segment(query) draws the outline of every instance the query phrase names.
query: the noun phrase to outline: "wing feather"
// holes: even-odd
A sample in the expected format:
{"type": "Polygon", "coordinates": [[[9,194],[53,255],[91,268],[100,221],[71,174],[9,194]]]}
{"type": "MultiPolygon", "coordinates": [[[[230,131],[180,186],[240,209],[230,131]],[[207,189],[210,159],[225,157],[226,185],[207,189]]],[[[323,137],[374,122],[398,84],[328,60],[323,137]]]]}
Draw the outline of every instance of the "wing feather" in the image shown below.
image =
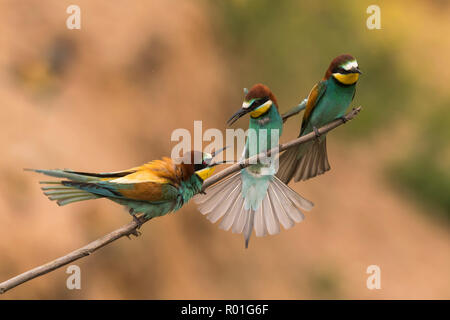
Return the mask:
{"type": "Polygon", "coordinates": [[[321,80],[313,87],[309,94],[308,99],[303,117],[302,124],[302,128],[300,134],[301,135],[306,127],[312,113],[314,109],[324,94],[326,90],[327,85],[326,84],[326,80],[321,80]]]}

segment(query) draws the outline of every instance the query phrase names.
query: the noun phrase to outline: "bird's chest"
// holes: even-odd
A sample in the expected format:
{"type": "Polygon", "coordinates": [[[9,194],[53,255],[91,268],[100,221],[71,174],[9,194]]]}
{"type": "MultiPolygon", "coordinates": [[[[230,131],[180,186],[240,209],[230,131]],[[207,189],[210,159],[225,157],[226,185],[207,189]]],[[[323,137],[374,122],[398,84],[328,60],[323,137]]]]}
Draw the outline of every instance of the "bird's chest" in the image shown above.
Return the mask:
{"type": "Polygon", "coordinates": [[[279,138],[281,134],[282,127],[282,123],[281,118],[279,120],[272,117],[262,117],[257,119],[251,119],[247,135],[246,148],[246,157],[252,156],[264,151],[269,150],[277,146],[279,142],[279,138]]]}
{"type": "Polygon", "coordinates": [[[202,183],[194,174],[189,180],[181,182],[181,184],[179,190],[179,195],[177,198],[177,204],[180,208],[184,203],[186,203],[195,195],[201,191],[202,183]]]}
{"type": "Polygon", "coordinates": [[[346,110],[350,104],[353,98],[355,91],[355,86],[342,87],[332,84],[327,90],[324,95],[321,99],[318,104],[314,109],[311,115],[311,122],[310,120],[312,126],[320,127],[328,123],[333,120],[341,117],[345,115],[346,110]]]}

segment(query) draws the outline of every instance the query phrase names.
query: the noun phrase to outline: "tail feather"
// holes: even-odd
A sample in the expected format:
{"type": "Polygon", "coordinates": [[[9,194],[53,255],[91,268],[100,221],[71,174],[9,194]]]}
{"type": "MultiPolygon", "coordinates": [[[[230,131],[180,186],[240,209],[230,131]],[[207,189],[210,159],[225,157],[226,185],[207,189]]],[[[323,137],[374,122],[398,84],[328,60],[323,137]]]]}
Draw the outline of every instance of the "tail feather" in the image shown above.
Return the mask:
{"type": "Polygon", "coordinates": [[[93,194],[90,194],[88,195],[76,197],[68,198],[62,200],[58,200],[57,203],[59,206],[63,206],[74,202],[96,199],[100,197],[93,194]]]}
{"type": "Polygon", "coordinates": [[[258,209],[257,209],[255,213],[254,224],[255,233],[257,237],[261,237],[267,235],[267,228],[265,222],[264,216],[263,207],[261,204],[258,209]]]}
{"type": "Polygon", "coordinates": [[[292,178],[296,182],[301,180],[304,181],[324,173],[331,169],[328,160],[326,144],[326,138],[324,137],[323,139],[315,140],[310,144],[301,146],[301,148],[292,148],[288,150],[280,156],[279,165],[279,169],[277,176],[281,181],[287,184],[292,178]]]}
{"type": "Polygon", "coordinates": [[[245,243],[245,248],[248,248],[249,241],[252,233],[254,224],[254,220],[255,212],[252,210],[248,215],[248,220],[245,225],[244,233],[245,243]]]}
{"type": "Polygon", "coordinates": [[[194,197],[194,201],[196,202],[201,213],[205,215],[210,221],[214,223],[221,219],[219,224],[219,228],[226,230],[232,229],[232,233],[243,233],[247,248],[253,229],[258,237],[264,236],[268,234],[273,235],[280,232],[280,224],[286,229],[291,228],[295,223],[302,221],[304,217],[301,210],[309,211],[313,207],[313,203],[302,197],[286,185],[277,177],[273,177],[269,183],[266,195],[256,210],[245,209],[245,200],[242,195],[242,186],[241,173],[239,172],[229,178],[206,190],[206,195],[199,194],[194,197]]]}
{"type": "Polygon", "coordinates": [[[279,179],[275,178],[275,185],[285,197],[300,209],[302,209],[306,211],[310,211],[313,207],[314,206],[313,202],[310,201],[300,195],[285,184],[281,181],[279,179]]]}
{"type": "Polygon", "coordinates": [[[81,196],[85,196],[88,194],[85,192],[79,192],[73,191],[72,193],[66,194],[48,195],[48,198],[51,200],[61,200],[73,198],[81,196]]]}
{"type": "MultiPolygon", "coordinates": [[[[51,181],[40,181],[39,183],[44,185],[41,189],[43,190],[45,195],[50,199],[48,200],[56,201],[58,205],[63,206],[75,202],[99,198],[104,196],[103,194],[91,192],[91,190],[86,190],[85,186],[91,186],[96,184],[94,183],[102,180],[97,177],[89,177],[79,173],[70,172],[65,170],[41,170],[25,169],[28,171],[32,171],[45,174],[46,175],[58,178],[64,178],[72,181],[61,180],[51,181]]],[[[97,187],[98,190],[101,187],[97,187]]]]}
{"type": "Polygon", "coordinates": [[[310,177],[314,177],[317,175],[319,163],[317,161],[320,156],[319,153],[319,149],[317,148],[312,148],[310,155],[310,159],[308,164],[308,168],[309,169],[305,170],[305,176],[310,177]]]}
{"type": "MultiPolygon", "coordinates": [[[[61,185],[61,183],[60,181],[56,181],[55,184],[57,183],[60,185],[54,185],[41,187],[41,190],[45,190],[44,191],[48,190],[52,190],[56,191],[61,190],[69,190],[73,189],[73,188],[61,185]]],[[[42,183],[41,181],[40,183],[42,183]]]]}
{"type": "Polygon", "coordinates": [[[298,223],[304,220],[304,215],[297,206],[296,206],[290,201],[289,197],[284,191],[280,189],[278,185],[275,186],[279,193],[285,204],[285,208],[288,215],[294,222],[298,223]]]}
{"type": "Polygon", "coordinates": [[[270,201],[273,206],[274,211],[277,215],[278,219],[283,227],[285,228],[283,229],[288,229],[294,226],[295,222],[290,217],[283,204],[283,201],[280,196],[274,190],[274,188],[270,188],[268,191],[268,196],[270,197],[270,201]]]}
{"type": "MultiPolygon", "coordinates": [[[[65,189],[59,189],[55,190],[45,191],[44,194],[48,196],[59,195],[73,194],[74,193],[74,188],[70,188],[66,187],[65,189]]],[[[87,192],[77,189],[75,189],[77,191],[82,193],[86,193],[87,192]]],[[[44,190],[43,187],[42,189],[44,190]]]]}
{"type": "Polygon", "coordinates": [[[326,139],[324,139],[321,145],[321,150],[319,153],[320,156],[318,161],[319,165],[318,170],[318,174],[322,174],[327,171],[331,169],[330,165],[328,161],[327,152],[326,139]]]}
{"type": "Polygon", "coordinates": [[[320,152],[318,153],[317,164],[318,162],[317,171],[317,175],[323,174],[326,171],[327,163],[329,168],[329,165],[327,161],[326,145],[326,141],[324,142],[325,148],[325,152],[320,152]]]}
{"type": "Polygon", "coordinates": [[[291,179],[292,179],[299,161],[297,156],[298,150],[299,149],[294,147],[287,150],[283,153],[280,155],[279,162],[279,168],[276,176],[282,181],[287,184],[288,184],[291,179]]]}
{"type": "Polygon", "coordinates": [[[59,206],[62,206],[70,203],[87,200],[100,198],[102,196],[91,193],[87,191],[81,190],[75,187],[69,187],[63,186],[53,185],[50,187],[43,187],[40,189],[44,190],[44,194],[49,198],[49,200],[56,201],[59,206]]]}
{"type": "Polygon", "coordinates": [[[219,225],[219,228],[224,229],[222,230],[228,231],[234,224],[237,220],[236,216],[243,210],[244,206],[244,201],[239,190],[239,192],[236,196],[234,203],[230,206],[228,208],[219,225]]]}
{"type": "Polygon", "coordinates": [[[246,210],[244,209],[244,205],[242,205],[241,209],[236,212],[234,222],[233,220],[232,231],[234,233],[238,233],[238,234],[242,233],[248,220],[248,215],[250,214],[250,210],[246,210]]]}
{"type": "Polygon", "coordinates": [[[236,197],[236,196],[240,194],[241,190],[241,187],[238,183],[233,189],[226,197],[227,199],[224,199],[224,201],[216,203],[217,207],[216,206],[213,210],[209,211],[206,207],[201,210],[203,212],[211,212],[211,213],[207,215],[207,219],[214,223],[216,222],[226,214],[228,209],[229,209],[229,205],[226,200],[230,198],[232,202],[236,197]]]}
{"type": "MultiPolygon", "coordinates": [[[[89,182],[102,180],[100,178],[91,176],[84,175],[80,173],[74,173],[70,171],[66,170],[51,170],[31,169],[24,169],[27,171],[32,171],[54,177],[59,178],[63,178],[68,179],[73,181],[84,182],[89,182]]],[[[46,184],[49,182],[43,182],[46,184]]]]}
{"type": "Polygon", "coordinates": [[[309,150],[304,156],[300,158],[299,165],[298,165],[294,174],[294,181],[296,182],[299,180],[298,175],[302,176],[306,170],[310,161],[311,155],[311,151],[314,151],[310,149],[309,150]]]}
{"type": "Polygon", "coordinates": [[[265,221],[265,225],[267,226],[267,230],[270,235],[274,235],[279,233],[280,231],[280,223],[275,212],[274,213],[273,207],[270,202],[270,198],[266,195],[261,204],[264,215],[265,221]]]}

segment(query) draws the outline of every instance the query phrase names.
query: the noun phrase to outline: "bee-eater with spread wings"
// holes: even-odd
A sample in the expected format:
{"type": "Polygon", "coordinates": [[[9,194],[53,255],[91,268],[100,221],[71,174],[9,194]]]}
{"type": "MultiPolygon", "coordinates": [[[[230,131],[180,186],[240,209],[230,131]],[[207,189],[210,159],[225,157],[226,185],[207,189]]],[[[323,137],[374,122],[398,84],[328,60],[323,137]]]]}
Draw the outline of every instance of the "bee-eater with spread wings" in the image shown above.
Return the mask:
{"type": "Polygon", "coordinates": [[[309,179],[330,170],[330,166],[328,160],[326,144],[326,135],[318,136],[317,128],[322,126],[336,119],[341,118],[345,115],[346,110],[354,98],[356,90],[356,84],[361,73],[356,60],[353,56],[346,54],[337,57],[332,61],[325,74],[324,78],[315,85],[311,91],[308,97],[301,127],[300,136],[305,135],[313,131],[316,132],[317,139],[289,149],[280,156],[277,177],[287,184],[293,177],[296,182],[309,179]]]}
{"type": "Polygon", "coordinates": [[[147,218],[158,217],[177,210],[190,200],[193,196],[201,191],[204,180],[213,174],[216,163],[212,163],[213,154],[202,153],[197,151],[186,152],[180,159],[173,160],[165,157],[161,160],[155,160],[141,166],[122,171],[107,173],[91,173],[66,170],[31,170],[50,176],[63,179],[55,181],[42,181],[44,193],[51,200],[56,200],[57,204],[61,206],[75,202],[101,198],[106,198],[127,207],[134,218],[136,214],[142,213],[147,218]],[[199,164],[194,163],[197,158],[202,160],[199,164]]]}
{"type": "MultiPolygon", "coordinates": [[[[205,195],[197,195],[194,200],[202,214],[206,214],[208,219],[214,223],[223,217],[220,223],[219,227],[225,230],[232,228],[233,233],[244,233],[246,248],[254,227],[256,236],[272,235],[280,232],[280,224],[286,229],[290,228],[297,222],[301,222],[304,217],[301,210],[309,211],[313,204],[296,193],[276,177],[273,165],[259,162],[243,169],[226,180],[221,181],[208,189],[205,195]]],[[[255,135],[249,135],[246,141],[243,157],[247,158],[258,154],[278,145],[278,141],[282,130],[283,122],[278,110],[277,100],[269,88],[261,84],[256,84],[247,93],[241,109],[230,118],[229,125],[246,114],[250,115],[249,129],[254,131],[255,135]]]]}

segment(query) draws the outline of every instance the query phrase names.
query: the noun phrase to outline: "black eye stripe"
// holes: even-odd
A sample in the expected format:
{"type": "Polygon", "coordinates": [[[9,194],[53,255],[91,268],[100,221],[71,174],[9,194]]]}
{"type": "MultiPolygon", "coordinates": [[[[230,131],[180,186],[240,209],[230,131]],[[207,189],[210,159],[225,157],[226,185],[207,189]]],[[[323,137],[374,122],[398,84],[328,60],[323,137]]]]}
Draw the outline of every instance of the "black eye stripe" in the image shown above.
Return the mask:
{"type": "Polygon", "coordinates": [[[260,106],[269,100],[269,97],[263,97],[265,98],[261,98],[253,102],[252,107],[252,108],[256,108],[260,106]]]}
{"type": "Polygon", "coordinates": [[[197,171],[205,168],[207,166],[203,164],[194,164],[194,171],[197,171]]]}
{"type": "Polygon", "coordinates": [[[333,73],[337,73],[344,74],[354,73],[355,72],[350,69],[351,70],[345,70],[344,68],[340,67],[336,68],[333,71],[333,73]]]}

